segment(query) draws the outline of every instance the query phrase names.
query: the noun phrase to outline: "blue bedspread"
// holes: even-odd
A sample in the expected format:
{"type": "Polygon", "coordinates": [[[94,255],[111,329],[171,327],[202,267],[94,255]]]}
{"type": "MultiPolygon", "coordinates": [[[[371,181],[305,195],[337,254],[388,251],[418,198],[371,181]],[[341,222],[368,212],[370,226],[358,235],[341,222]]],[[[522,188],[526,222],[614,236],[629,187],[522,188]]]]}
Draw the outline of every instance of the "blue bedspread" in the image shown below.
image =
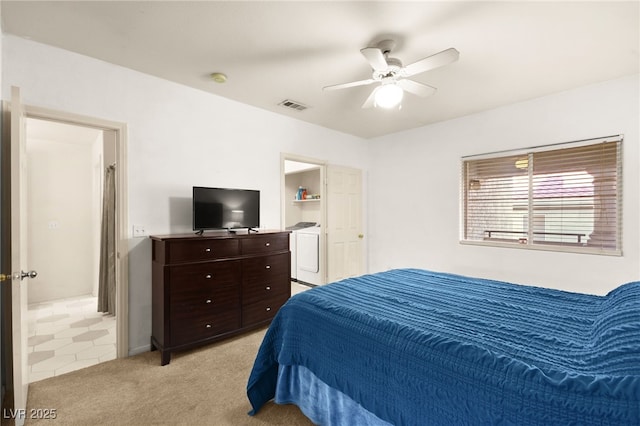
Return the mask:
{"type": "Polygon", "coordinates": [[[344,393],[380,418],[396,425],[506,424],[521,425],[587,425],[591,424],[640,425],[640,282],[626,284],[604,296],[587,295],[412,269],[403,269],[357,277],[313,289],[294,296],[282,307],[265,335],[248,382],[247,393],[255,412],[274,396],[278,364],[304,366],[329,386],[344,393]]]}

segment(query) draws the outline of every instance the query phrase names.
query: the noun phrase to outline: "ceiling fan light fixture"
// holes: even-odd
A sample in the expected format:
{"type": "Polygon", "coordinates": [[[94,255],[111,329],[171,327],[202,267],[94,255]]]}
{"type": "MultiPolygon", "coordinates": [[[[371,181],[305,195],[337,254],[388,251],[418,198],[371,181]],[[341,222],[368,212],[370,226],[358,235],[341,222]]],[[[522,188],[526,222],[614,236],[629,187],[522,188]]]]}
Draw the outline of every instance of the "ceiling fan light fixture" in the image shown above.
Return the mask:
{"type": "Polygon", "coordinates": [[[375,95],[375,106],[387,109],[393,108],[399,105],[403,98],[404,93],[403,89],[395,83],[390,83],[384,84],[377,88],[375,95]]]}

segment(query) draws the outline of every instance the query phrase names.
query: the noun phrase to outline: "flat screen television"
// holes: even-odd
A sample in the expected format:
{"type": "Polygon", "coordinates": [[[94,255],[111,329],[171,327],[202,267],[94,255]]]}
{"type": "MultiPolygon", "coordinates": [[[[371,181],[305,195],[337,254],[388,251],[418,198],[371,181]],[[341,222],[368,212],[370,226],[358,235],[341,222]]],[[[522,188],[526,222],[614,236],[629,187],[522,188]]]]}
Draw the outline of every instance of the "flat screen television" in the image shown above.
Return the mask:
{"type": "Polygon", "coordinates": [[[260,191],[256,190],[204,187],[193,186],[193,229],[201,233],[205,230],[218,229],[226,229],[231,230],[245,228],[254,230],[260,226],[260,191]]]}

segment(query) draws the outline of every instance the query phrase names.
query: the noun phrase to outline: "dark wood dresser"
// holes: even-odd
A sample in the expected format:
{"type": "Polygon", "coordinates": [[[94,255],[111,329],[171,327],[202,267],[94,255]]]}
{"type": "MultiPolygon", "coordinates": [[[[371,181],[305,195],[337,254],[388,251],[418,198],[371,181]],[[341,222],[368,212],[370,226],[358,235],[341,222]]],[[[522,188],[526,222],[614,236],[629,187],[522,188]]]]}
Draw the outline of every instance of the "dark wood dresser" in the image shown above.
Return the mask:
{"type": "Polygon", "coordinates": [[[151,236],[152,244],[152,326],[151,349],[161,351],[161,365],[169,364],[172,352],[191,348],[227,338],[269,323],[278,310],[290,296],[290,267],[289,232],[273,231],[238,235],[220,231],[198,235],[192,234],[151,236]]]}

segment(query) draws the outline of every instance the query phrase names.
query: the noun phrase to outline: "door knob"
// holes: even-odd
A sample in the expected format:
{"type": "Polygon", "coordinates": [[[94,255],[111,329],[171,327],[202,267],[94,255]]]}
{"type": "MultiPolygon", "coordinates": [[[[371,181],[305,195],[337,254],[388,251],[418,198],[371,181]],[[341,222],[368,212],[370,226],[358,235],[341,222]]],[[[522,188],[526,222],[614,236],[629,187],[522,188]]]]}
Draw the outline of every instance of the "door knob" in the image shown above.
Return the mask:
{"type": "Polygon", "coordinates": [[[7,280],[11,280],[13,276],[5,274],[0,274],[0,282],[7,280]]]}
{"type": "Polygon", "coordinates": [[[37,272],[34,270],[27,272],[21,271],[20,279],[22,280],[25,278],[34,278],[37,276],[37,272]]]}

